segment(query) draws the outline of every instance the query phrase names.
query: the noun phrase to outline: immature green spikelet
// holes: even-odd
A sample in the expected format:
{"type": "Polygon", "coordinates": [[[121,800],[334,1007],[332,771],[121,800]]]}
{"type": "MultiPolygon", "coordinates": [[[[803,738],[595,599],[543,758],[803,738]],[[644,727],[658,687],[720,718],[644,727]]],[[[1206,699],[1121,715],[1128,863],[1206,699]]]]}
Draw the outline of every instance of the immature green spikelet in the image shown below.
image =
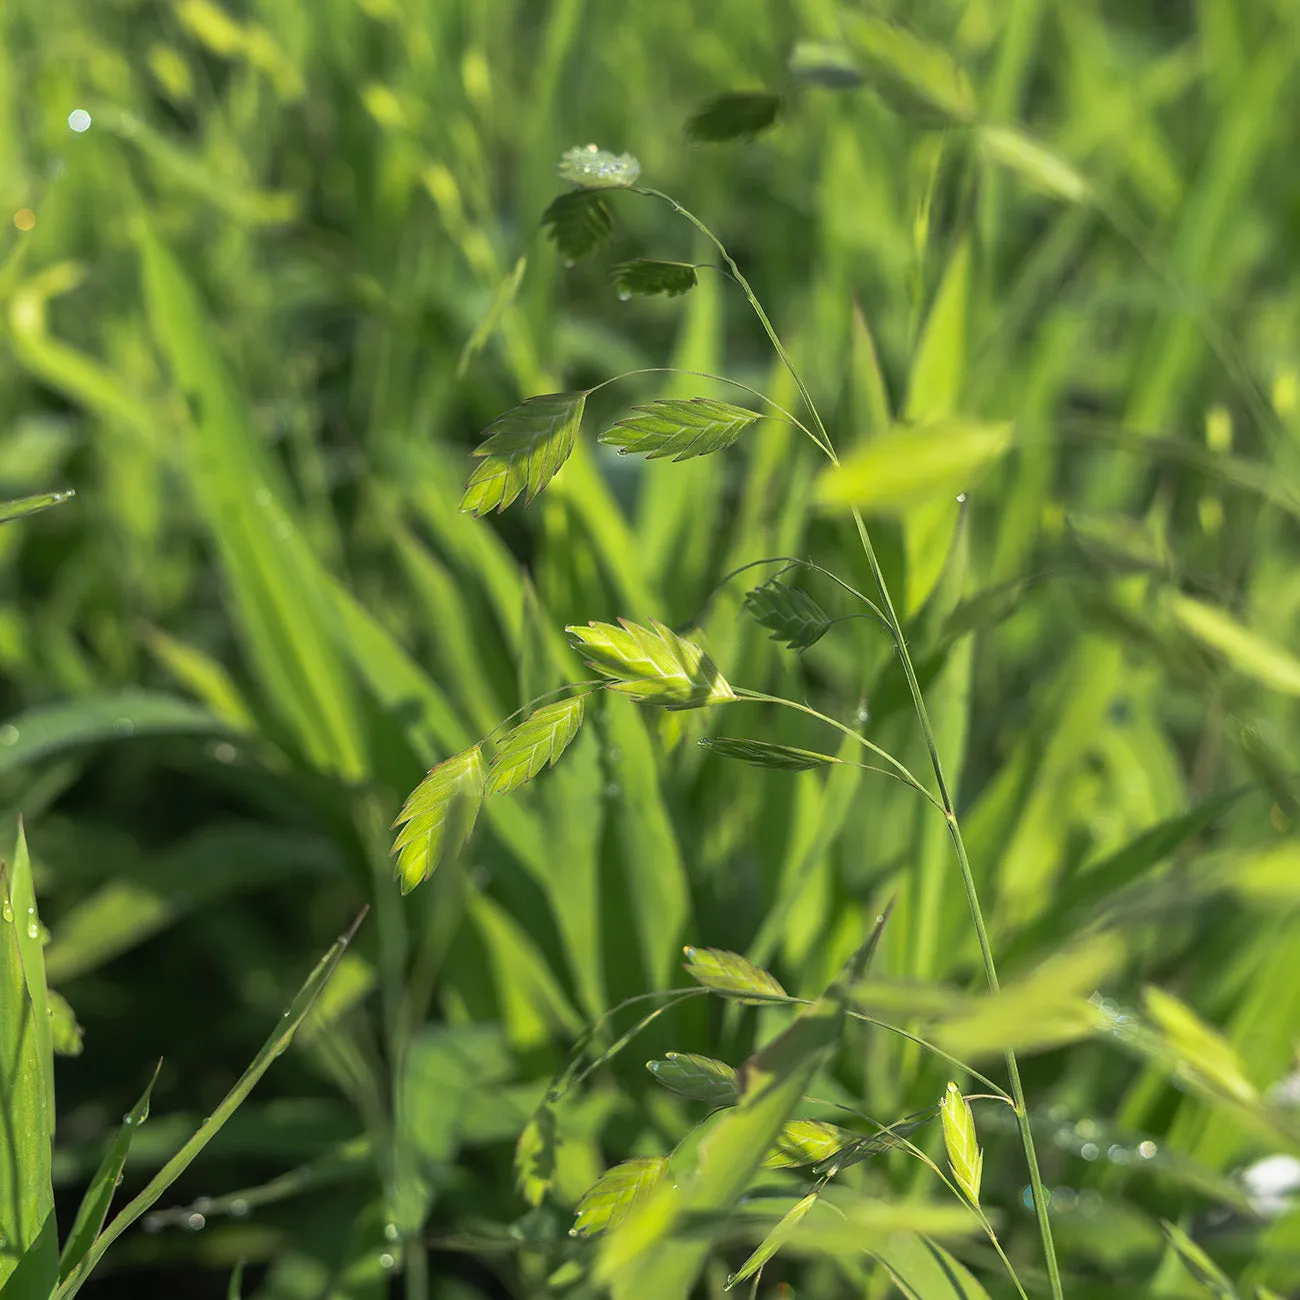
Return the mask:
{"type": "Polygon", "coordinates": [[[972,1205],[978,1207],[983,1155],[977,1141],[973,1115],[968,1103],[954,1082],[950,1081],[941,1102],[941,1115],[944,1140],[951,1169],[958,1185],[972,1205]]]}

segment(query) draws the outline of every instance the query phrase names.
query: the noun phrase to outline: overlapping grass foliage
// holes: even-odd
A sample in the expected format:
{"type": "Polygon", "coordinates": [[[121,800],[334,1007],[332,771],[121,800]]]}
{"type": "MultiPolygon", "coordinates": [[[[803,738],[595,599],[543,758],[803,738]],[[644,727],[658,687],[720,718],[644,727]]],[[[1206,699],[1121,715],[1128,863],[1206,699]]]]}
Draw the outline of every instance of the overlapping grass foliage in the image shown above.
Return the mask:
{"type": "MultiPolygon", "coordinates": [[[[1298,1150],[1293,1080],[1300,1039],[1299,684],[1300,338],[1294,144],[1300,5],[1206,0],[1195,6],[1008,3],[603,6],[592,2],[11,0],[0,13],[0,500],[76,488],[72,502],[0,525],[0,842],[17,844],[2,893],[21,903],[0,956],[4,1056],[0,1280],[35,1296],[62,1243],[70,1291],[95,1261],[85,1293],[226,1294],[264,1297],[481,1296],[718,1294],[726,1284],[820,1296],[1049,1293],[1050,1277],[1002,1053],[1017,1051],[1066,1295],[1286,1295],[1300,1289],[1300,1211],[1253,1198],[1244,1168],[1298,1150]],[[639,159],[640,181],[702,216],[752,285],[843,462],[837,473],[786,415],[820,428],[713,244],[669,205],[622,191],[573,201],[555,163],[587,140],[639,159]],[[852,593],[877,594],[851,509],[864,513],[931,723],[1004,991],[992,999],[947,818],[891,629],[852,593]],[[457,784],[487,798],[439,802],[442,863],[404,898],[394,880],[391,821],[429,769],[489,738],[457,784]],[[545,463],[501,479],[477,438],[527,397],[584,392],[579,431],[555,403],[545,463]],[[659,689],[602,690],[508,732],[518,710],[592,677],[562,630],[584,628],[583,656],[619,687],[618,618],[645,631],[659,689]],[[286,1053],[206,1144],[286,1005],[323,950],[333,971],[286,1053]],[[170,1184],[150,1218],[90,1245],[117,1167],[128,1195],[170,1184]],[[744,693],[802,703],[893,756],[925,795],[841,729],[744,693]],[[44,1058],[54,1046],[57,1131],[47,1160],[44,1058]],[[55,1032],[32,1045],[45,967],[55,1032]],[[329,945],[366,903],[372,911],[346,952],[329,945]],[[110,1143],[143,1092],[150,1118],[110,1143]]],[[[404,886],[432,867],[424,837],[400,848],[404,886]]]]}

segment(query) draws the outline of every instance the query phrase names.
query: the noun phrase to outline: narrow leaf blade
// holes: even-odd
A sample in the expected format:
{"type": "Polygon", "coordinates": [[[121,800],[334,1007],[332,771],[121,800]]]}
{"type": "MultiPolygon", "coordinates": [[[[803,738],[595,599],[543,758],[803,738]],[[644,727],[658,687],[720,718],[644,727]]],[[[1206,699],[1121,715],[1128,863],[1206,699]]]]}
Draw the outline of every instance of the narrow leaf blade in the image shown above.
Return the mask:
{"type": "Polygon", "coordinates": [[[151,1093],[162,1065],[160,1061],[141,1096],[126,1115],[99,1167],[85,1192],[72,1227],[66,1240],[59,1264],[59,1281],[65,1280],[89,1250],[101,1230],[137,1130],[148,1118],[151,1093]]]}
{"type": "Polygon", "coordinates": [[[699,744],[722,757],[734,759],[761,768],[789,771],[804,771],[841,762],[836,757],[787,745],[743,738],[722,737],[710,739],[702,738],[699,744]]]}
{"type": "Polygon", "coordinates": [[[608,1170],[583,1195],[576,1208],[576,1221],[569,1235],[587,1237],[621,1224],[630,1216],[634,1208],[648,1199],[661,1179],[667,1164],[666,1157],[648,1157],[626,1161],[608,1170]]]}

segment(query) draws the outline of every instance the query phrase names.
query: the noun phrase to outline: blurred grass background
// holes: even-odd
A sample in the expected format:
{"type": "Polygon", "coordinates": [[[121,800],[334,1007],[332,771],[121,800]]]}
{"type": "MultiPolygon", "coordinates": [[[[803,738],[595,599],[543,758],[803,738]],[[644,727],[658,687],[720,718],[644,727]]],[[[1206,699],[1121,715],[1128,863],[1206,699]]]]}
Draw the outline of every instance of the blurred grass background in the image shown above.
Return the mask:
{"type": "MultiPolygon", "coordinates": [[[[1066,204],[980,158],[960,135],[921,131],[866,92],[792,91],[774,132],[735,147],[685,145],[681,123],[710,94],[785,86],[791,45],[834,32],[830,4],[456,0],[9,0],[0,16],[0,497],[75,486],[74,503],[0,532],[0,816],[26,820],[47,925],[49,974],[85,1027],[84,1053],[60,1062],[59,1182],[67,1205],[160,1055],[165,1063],[127,1175],[138,1184],[231,1084],[313,959],[365,900],[375,908],[299,1049],[285,1059],[183,1184],[187,1212],[121,1244],[90,1295],[219,1295],[238,1257],[256,1297],[383,1296],[410,1240],[431,1241],[430,1296],[548,1295],[576,1198],[606,1165],[679,1139],[689,1109],[654,1089],[640,1062],[669,1048],[740,1059],[754,1031],[690,1005],[659,1022],[567,1111],[554,1198],[531,1213],[512,1189],[512,1146],[573,1036],[617,999],[676,982],[682,942],[747,951],[802,997],[822,988],[891,891],[901,896],[881,960],[899,978],[968,982],[979,966],[945,831],[906,790],[841,767],[828,778],[729,769],[692,744],[715,717],[668,727],[612,699],[552,774],[491,812],[463,862],[399,904],[389,878],[387,825],[423,771],[577,669],[553,631],[592,618],[695,619],[731,681],[814,700],[923,769],[898,669],[867,621],[846,622],[799,661],[738,615],[744,579],[704,602],[728,570],[767,555],[808,554],[862,588],[870,582],[851,530],[810,510],[815,453],[782,424],[763,422],[733,453],[680,466],[623,462],[590,441],[533,507],[480,523],[456,512],[476,433],[520,398],[655,365],[723,373],[795,403],[744,303],[713,274],[682,300],[618,302],[599,259],[566,270],[537,232],[563,149],[590,141],[638,155],[645,179],[705,216],[749,275],[847,448],[901,415],[1015,420],[1018,447],[960,509],[945,499],[879,524],[1007,970],[1029,967],[1093,922],[1124,939],[1105,991],[1122,1008],[1157,981],[1223,1029],[1261,1089],[1289,1075],[1300,1040],[1298,853],[1268,888],[1236,886],[1232,863],[1294,848],[1297,687],[1247,648],[1210,653],[1170,597],[1191,594],[1294,657],[1300,636],[1300,175],[1295,168],[1300,8],[1293,0],[1131,4],[977,0],[882,6],[963,62],[988,122],[1020,124],[1080,170],[1106,202],[1066,204]],[[524,278],[489,338],[465,349],[521,256],[524,278]]],[[[1255,1135],[1101,1044],[1036,1056],[1027,1070],[1072,1295],[1193,1294],[1158,1234],[1158,1216],[1208,1228],[1232,1272],[1297,1293],[1300,1216],[1245,1221],[1226,1176],[1270,1150],[1255,1135]]],[[[876,1034],[852,1043],[838,1080],[870,1112],[890,1120],[938,1097],[946,1070],[876,1034]]],[[[613,256],[712,257],[663,207],[617,194],[613,256]]],[[[1017,1141],[991,1132],[985,1181],[1016,1259],[1036,1258],[1017,1141]]],[[[736,391],[652,374],[595,395],[599,419],[647,397],[736,391]]],[[[779,1265],[804,1295],[858,1294],[833,1264],[779,1265]]],[[[815,731],[748,709],[725,729],[815,747],[815,731]]],[[[903,1196],[913,1167],[882,1163],[863,1176],[903,1196]]]]}

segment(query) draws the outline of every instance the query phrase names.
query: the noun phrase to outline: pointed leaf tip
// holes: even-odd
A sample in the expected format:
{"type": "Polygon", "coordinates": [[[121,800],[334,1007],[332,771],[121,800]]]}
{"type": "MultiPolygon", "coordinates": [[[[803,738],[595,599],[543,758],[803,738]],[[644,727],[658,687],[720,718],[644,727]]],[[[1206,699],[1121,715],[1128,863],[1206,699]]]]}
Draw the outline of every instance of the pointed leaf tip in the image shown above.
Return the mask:
{"type": "Polygon", "coordinates": [[[664,399],[633,407],[634,414],[624,418],[600,436],[600,443],[618,447],[621,454],[643,454],[650,460],[671,457],[678,462],[727,449],[734,443],[743,431],[758,421],[760,415],[748,409],[712,399],[698,397],[689,399],[664,399]]]}

